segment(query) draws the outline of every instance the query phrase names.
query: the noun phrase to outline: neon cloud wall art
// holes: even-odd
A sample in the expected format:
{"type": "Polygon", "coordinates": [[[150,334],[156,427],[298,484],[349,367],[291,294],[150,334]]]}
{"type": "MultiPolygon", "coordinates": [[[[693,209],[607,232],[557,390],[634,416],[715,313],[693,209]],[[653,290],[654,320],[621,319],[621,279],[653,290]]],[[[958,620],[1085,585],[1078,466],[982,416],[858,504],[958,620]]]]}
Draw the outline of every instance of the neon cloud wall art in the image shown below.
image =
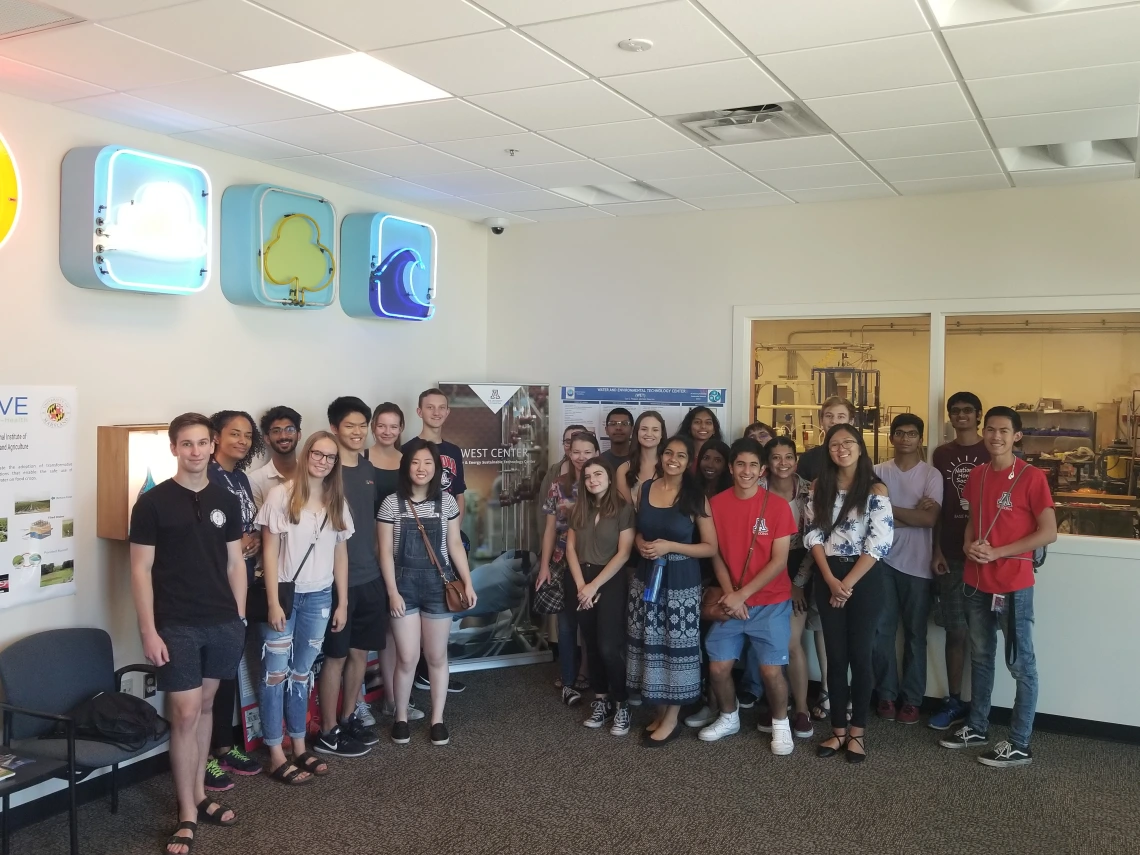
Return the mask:
{"type": "Polygon", "coordinates": [[[200,167],[164,156],[116,146],[72,149],[63,162],[61,202],[60,267],[69,282],[80,287],[104,290],[167,294],[191,294],[205,289],[209,283],[212,224],[209,175],[200,167]]]}
{"type": "Polygon", "coordinates": [[[437,244],[435,230],[427,224],[384,213],[347,215],[343,220],[341,234],[341,305],[348,315],[358,317],[413,321],[427,321],[435,315],[437,290],[437,244]]]}

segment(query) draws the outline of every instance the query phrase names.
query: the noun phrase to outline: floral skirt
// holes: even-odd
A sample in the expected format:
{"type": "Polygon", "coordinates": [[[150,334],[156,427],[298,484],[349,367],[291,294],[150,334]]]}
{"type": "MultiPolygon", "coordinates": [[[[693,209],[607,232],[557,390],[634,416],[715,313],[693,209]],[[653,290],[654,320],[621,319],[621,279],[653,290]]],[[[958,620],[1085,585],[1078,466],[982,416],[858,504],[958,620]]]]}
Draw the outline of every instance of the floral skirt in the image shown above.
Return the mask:
{"type": "Polygon", "coordinates": [[[645,561],[631,581],[629,592],[627,627],[627,684],[631,692],[639,692],[646,703],[666,705],[684,705],[698,701],[701,696],[700,628],[701,574],[699,562],[694,559],[667,562],[657,603],[648,603],[643,600],[647,576],[653,566],[645,561]]]}

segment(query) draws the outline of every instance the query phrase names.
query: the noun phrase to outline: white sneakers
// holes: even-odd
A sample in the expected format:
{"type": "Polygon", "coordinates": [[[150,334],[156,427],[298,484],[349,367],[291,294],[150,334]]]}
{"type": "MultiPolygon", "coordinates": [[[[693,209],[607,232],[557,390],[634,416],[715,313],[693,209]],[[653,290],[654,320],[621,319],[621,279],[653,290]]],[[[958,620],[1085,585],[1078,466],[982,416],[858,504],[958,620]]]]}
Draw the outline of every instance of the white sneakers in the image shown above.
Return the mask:
{"type": "Polygon", "coordinates": [[[773,725],[772,736],[770,747],[773,754],[779,756],[784,756],[792,754],[794,749],[794,743],[789,722],[786,718],[782,720],[773,720],[773,725]]]}
{"type": "Polygon", "coordinates": [[[721,713],[712,724],[702,728],[697,735],[700,740],[708,742],[714,742],[726,736],[738,733],[740,729],[739,708],[731,713],[721,713]]]}

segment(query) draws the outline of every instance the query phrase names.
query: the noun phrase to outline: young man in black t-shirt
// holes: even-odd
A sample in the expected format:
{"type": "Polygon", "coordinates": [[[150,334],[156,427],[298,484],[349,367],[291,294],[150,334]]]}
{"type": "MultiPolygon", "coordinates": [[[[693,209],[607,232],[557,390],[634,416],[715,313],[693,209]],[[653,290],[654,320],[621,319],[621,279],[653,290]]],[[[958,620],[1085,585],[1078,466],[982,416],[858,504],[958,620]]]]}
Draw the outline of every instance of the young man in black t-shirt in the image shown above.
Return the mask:
{"type": "Polygon", "coordinates": [[[246,566],[242,553],[242,521],[240,504],[230,492],[208,481],[207,470],[216,439],[208,417],[188,412],[170,423],[171,452],[177,459],[176,475],[139,496],[132,513],[129,537],[133,593],[145,657],[157,667],[157,688],[168,694],[171,712],[170,759],[178,802],[179,824],[167,845],[168,855],[188,855],[199,822],[229,826],[237,820],[234,811],[206,796],[204,782],[212,729],[212,705],[220,681],[235,674],[245,641],[246,566]]]}

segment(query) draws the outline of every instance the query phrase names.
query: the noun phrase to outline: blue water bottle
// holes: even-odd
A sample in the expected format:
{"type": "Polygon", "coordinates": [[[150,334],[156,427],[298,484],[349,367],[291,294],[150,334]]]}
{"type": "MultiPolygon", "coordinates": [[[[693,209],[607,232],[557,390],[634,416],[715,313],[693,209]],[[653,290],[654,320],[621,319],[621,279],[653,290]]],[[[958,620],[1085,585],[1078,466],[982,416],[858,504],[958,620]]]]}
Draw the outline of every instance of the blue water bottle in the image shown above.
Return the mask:
{"type": "Polygon", "coordinates": [[[654,562],[653,568],[649,582],[645,589],[643,598],[646,603],[654,603],[658,602],[666,559],[663,555],[657,558],[654,562]]]}

